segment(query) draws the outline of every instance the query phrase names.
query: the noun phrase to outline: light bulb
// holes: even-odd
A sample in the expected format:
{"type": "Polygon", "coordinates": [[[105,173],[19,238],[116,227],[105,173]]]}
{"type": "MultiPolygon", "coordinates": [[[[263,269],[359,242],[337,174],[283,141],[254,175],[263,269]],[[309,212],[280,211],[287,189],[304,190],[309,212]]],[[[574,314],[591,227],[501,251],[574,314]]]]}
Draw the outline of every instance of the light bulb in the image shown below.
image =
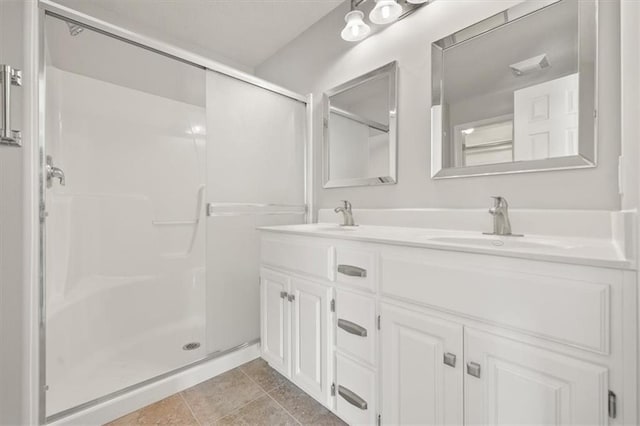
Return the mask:
{"type": "Polygon", "coordinates": [[[368,36],[371,30],[369,26],[363,21],[364,15],[362,11],[355,10],[345,14],[346,27],[341,31],[341,36],[344,40],[353,42],[362,40],[368,36]]]}
{"type": "Polygon", "coordinates": [[[397,20],[402,13],[402,7],[394,0],[376,0],[376,5],[369,15],[369,19],[376,24],[388,24],[397,20]]]}
{"type": "Polygon", "coordinates": [[[428,2],[430,0],[407,0],[408,3],[413,4],[423,4],[428,2]]]}

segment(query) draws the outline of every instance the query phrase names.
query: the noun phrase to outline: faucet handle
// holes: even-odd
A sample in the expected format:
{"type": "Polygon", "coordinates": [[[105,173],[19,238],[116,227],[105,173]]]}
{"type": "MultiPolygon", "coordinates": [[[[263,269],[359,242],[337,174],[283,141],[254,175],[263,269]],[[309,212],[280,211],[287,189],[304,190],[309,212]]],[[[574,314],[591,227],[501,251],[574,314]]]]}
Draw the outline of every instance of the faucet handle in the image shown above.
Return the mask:
{"type": "Polygon", "coordinates": [[[490,197],[494,199],[494,206],[497,206],[495,207],[502,205],[506,207],[508,204],[506,198],[505,198],[501,196],[492,196],[490,197]]]}
{"type": "Polygon", "coordinates": [[[352,208],[352,207],[351,203],[347,200],[341,200],[342,204],[343,202],[343,207],[348,210],[351,210],[352,208]]]}

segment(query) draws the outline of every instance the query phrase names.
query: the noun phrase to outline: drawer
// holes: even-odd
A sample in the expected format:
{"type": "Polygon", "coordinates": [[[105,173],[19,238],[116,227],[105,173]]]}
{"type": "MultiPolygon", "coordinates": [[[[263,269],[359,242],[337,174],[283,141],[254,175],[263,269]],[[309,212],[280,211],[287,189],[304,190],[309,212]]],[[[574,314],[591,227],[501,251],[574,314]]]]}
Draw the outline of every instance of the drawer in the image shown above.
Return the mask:
{"type": "Polygon", "coordinates": [[[336,290],[336,345],[338,349],[348,354],[372,365],[375,365],[376,357],[376,307],[374,298],[361,295],[342,290],[336,290]]]}
{"type": "Polygon", "coordinates": [[[300,237],[291,237],[273,236],[266,234],[261,238],[261,262],[265,265],[285,269],[318,277],[324,279],[333,279],[333,272],[330,267],[330,261],[332,258],[332,247],[315,239],[300,237]]]}
{"type": "Polygon", "coordinates": [[[336,358],[336,402],[335,406],[337,415],[351,425],[362,425],[366,424],[371,425],[376,424],[377,409],[376,408],[376,375],[374,371],[367,368],[337,353],[336,358]]]}
{"type": "Polygon", "coordinates": [[[516,259],[415,249],[394,249],[381,252],[381,291],[383,295],[401,299],[408,302],[441,309],[497,324],[517,331],[605,354],[609,352],[610,328],[610,305],[611,289],[622,281],[622,274],[618,271],[574,265],[565,265],[516,259]]]}
{"type": "Polygon", "coordinates": [[[336,282],[372,292],[375,291],[376,265],[376,252],[337,246],[336,248],[335,277],[336,282]]]}

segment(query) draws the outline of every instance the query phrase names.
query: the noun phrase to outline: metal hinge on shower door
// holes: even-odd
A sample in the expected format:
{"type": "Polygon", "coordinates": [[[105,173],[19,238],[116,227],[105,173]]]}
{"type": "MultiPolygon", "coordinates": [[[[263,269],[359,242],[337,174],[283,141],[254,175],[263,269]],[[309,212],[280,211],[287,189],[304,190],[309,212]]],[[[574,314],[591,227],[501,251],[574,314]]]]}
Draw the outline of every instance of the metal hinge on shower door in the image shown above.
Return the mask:
{"type": "Polygon", "coordinates": [[[12,86],[22,86],[22,74],[21,70],[15,69],[8,65],[0,65],[0,109],[2,110],[0,116],[0,145],[19,147],[23,144],[20,130],[13,130],[11,124],[11,92],[12,86]]]}

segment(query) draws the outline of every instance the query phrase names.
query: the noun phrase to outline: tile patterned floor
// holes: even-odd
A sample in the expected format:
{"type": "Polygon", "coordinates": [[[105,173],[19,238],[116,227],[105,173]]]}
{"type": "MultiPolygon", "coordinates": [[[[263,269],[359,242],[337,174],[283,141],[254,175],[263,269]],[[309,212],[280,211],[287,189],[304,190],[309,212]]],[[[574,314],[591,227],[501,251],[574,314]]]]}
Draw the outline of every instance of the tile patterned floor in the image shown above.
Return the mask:
{"type": "Polygon", "coordinates": [[[340,419],[273,369],[263,359],[257,359],[235,369],[111,422],[106,426],[153,425],[193,425],[197,426],[220,425],[318,425],[339,426],[346,425],[340,419]]]}

